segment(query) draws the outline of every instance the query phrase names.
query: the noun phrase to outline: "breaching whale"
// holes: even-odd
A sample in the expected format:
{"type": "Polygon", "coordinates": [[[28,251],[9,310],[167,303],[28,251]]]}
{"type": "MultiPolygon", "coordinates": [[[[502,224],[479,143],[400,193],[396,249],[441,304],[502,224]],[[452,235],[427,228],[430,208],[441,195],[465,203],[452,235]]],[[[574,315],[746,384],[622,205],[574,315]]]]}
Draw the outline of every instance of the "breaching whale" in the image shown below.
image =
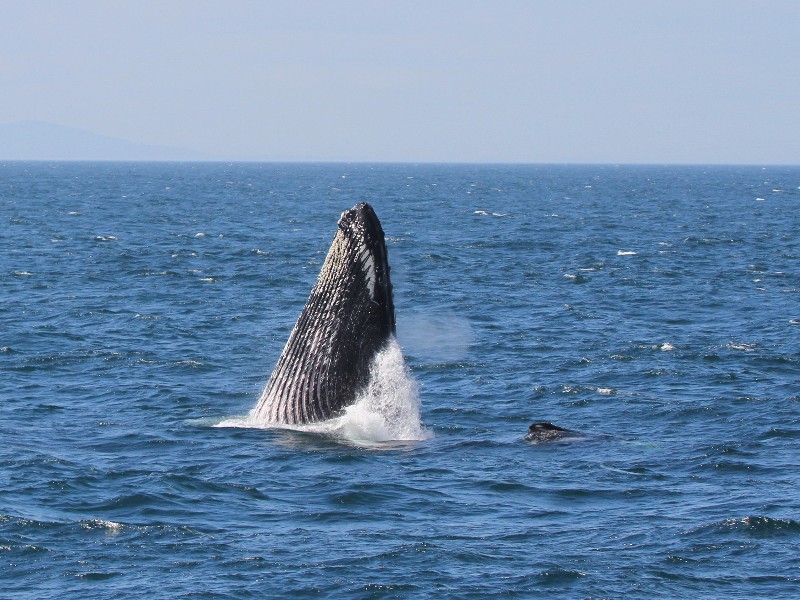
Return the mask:
{"type": "Polygon", "coordinates": [[[336,417],[357,400],[358,393],[369,381],[370,366],[376,354],[384,348],[396,330],[392,288],[384,233],[375,212],[369,204],[361,203],[342,213],[336,233],[315,285],[294,327],[266,386],[250,417],[257,421],[288,424],[306,424],[336,417]]]}

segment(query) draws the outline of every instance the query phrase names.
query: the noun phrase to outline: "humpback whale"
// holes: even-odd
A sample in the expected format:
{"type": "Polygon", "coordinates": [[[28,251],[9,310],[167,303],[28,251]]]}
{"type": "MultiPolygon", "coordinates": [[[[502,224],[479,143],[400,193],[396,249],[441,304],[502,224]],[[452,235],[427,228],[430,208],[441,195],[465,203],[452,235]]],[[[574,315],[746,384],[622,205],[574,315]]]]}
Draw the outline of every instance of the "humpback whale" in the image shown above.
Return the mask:
{"type": "Polygon", "coordinates": [[[375,212],[369,204],[361,203],[341,214],[336,233],[315,285],[295,325],[261,396],[250,416],[253,420],[287,424],[304,424],[326,420],[340,415],[344,409],[355,402],[358,394],[369,382],[370,364],[377,353],[385,347],[396,330],[392,288],[384,233],[375,212]]]}
{"type": "Polygon", "coordinates": [[[525,437],[525,440],[536,443],[540,443],[570,439],[578,439],[585,438],[585,435],[579,432],[560,427],[550,422],[535,422],[530,425],[528,432],[525,437]]]}
{"type": "Polygon", "coordinates": [[[534,422],[529,427],[528,433],[524,437],[525,440],[535,444],[554,442],[563,442],[599,440],[610,440],[615,438],[611,435],[603,434],[588,433],[567,429],[556,425],[550,422],[534,422]]]}

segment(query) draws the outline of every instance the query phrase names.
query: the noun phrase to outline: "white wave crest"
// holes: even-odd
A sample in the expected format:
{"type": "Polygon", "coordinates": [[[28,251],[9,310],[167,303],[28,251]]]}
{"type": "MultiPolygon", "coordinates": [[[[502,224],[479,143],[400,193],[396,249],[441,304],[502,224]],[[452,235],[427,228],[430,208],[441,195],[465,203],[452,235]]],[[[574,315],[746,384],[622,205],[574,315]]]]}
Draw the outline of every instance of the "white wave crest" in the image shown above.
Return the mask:
{"type": "Polygon", "coordinates": [[[258,421],[249,416],[224,420],[215,426],[219,427],[246,427],[287,429],[336,436],[355,443],[368,443],[398,441],[416,441],[428,439],[433,436],[421,425],[419,392],[417,383],[404,361],[401,348],[393,336],[387,345],[373,360],[370,370],[370,379],[368,385],[359,395],[355,403],[347,408],[342,416],[322,422],[302,425],[291,425],[258,421]]]}

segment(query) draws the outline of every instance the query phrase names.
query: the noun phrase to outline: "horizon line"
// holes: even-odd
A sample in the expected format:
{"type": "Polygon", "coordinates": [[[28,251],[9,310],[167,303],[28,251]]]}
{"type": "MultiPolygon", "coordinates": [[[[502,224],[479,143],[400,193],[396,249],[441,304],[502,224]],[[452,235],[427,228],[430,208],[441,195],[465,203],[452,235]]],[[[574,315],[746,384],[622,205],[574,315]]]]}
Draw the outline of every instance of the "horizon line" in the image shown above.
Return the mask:
{"type": "Polygon", "coordinates": [[[132,159],[68,159],[0,158],[0,164],[9,163],[73,163],[168,164],[277,164],[316,165],[421,165],[462,166],[614,166],[659,167],[800,167],[800,163],[779,162],[773,163],[721,162],[678,162],[572,161],[441,161],[385,160],[348,160],[344,159],[326,160],[304,159],[132,159]]]}
{"type": "Polygon", "coordinates": [[[96,158],[85,159],[79,158],[0,158],[0,165],[7,163],[79,163],[90,164],[94,163],[111,164],[211,164],[291,165],[387,165],[438,166],[466,167],[470,166],[545,167],[716,167],[800,167],[800,163],[758,163],[736,162],[635,162],[613,161],[606,162],[586,161],[563,162],[551,161],[418,161],[410,160],[325,160],[303,159],[198,159],[177,160],[173,159],[130,159],[96,158]]]}

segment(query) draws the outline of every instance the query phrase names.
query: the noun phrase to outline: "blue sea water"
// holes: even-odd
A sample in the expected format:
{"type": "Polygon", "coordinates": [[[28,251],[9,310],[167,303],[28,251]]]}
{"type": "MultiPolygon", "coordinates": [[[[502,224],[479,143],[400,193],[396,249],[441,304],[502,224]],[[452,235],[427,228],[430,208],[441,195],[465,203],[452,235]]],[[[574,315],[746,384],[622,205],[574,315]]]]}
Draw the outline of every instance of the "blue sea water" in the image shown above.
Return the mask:
{"type": "Polygon", "coordinates": [[[800,167],[522,166],[309,164],[23,163],[0,162],[0,596],[11,598],[300,598],[467,598],[551,596],[568,598],[799,597],[800,576],[800,167]],[[360,200],[372,203],[387,235],[401,347],[417,387],[424,436],[408,441],[363,440],[332,433],[223,426],[252,409],[314,282],[342,212],[360,200]],[[543,419],[588,434],[570,442],[532,444],[523,440],[529,423],[543,419]]]}

